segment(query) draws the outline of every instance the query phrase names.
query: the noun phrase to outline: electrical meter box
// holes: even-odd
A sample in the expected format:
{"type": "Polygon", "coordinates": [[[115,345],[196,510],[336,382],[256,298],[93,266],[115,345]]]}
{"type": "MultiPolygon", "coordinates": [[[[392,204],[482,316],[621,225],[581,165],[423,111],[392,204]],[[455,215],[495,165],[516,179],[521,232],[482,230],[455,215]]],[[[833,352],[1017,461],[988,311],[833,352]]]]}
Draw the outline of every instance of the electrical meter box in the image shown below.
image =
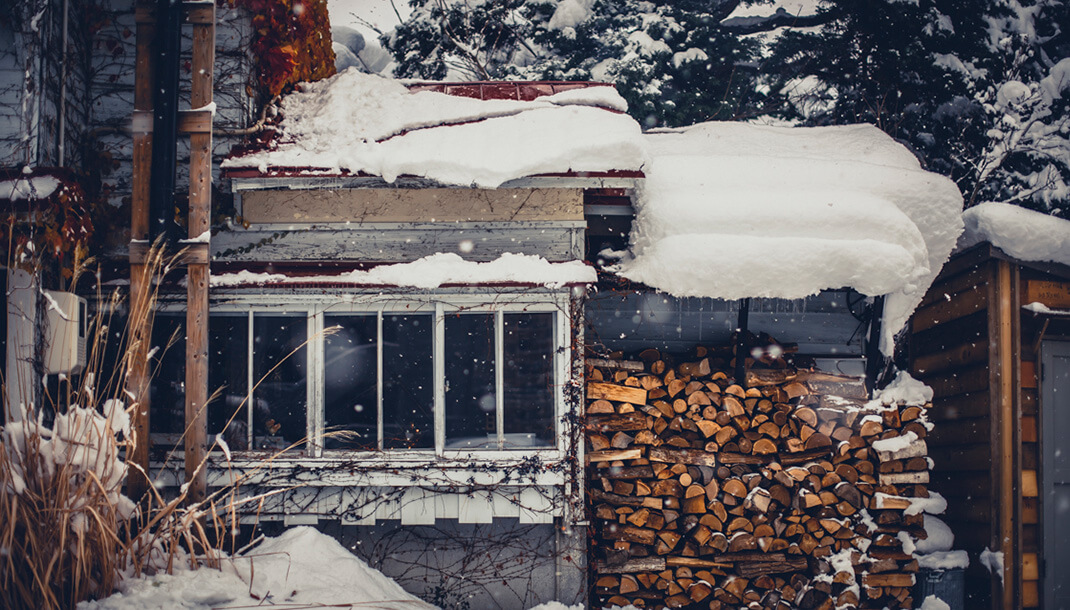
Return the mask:
{"type": "Polygon", "coordinates": [[[48,321],[45,347],[44,362],[47,373],[52,374],[65,373],[80,373],[86,363],[86,335],[88,321],[87,300],[69,292],[45,291],[48,321]]]}

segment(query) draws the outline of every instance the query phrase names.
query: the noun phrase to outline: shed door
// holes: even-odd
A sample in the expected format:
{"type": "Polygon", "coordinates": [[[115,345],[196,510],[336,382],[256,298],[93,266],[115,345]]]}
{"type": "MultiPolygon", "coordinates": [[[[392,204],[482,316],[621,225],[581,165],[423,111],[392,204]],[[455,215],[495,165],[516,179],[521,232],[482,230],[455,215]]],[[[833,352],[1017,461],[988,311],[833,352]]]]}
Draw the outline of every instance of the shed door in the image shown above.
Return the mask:
{"type": "Polygon", "coordinates": [[[1066,578],[1070,573],[1070,342],[1049,342],[1044,343],[1042,349],[1042,372],[1043,462],[1042,466],[1044,519],[1042,526],[1045,563],[1043,587],[1044,607],[1048,609],[1070,609],[1070,584],[1066,578]]]}

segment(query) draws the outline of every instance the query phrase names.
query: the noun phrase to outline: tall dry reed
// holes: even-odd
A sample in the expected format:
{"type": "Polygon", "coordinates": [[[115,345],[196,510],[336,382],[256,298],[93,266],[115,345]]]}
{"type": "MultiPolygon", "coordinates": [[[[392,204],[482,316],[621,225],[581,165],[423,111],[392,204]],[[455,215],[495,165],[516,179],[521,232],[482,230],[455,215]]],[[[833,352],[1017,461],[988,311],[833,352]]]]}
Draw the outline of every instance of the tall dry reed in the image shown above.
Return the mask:
{"type": "MultiPolygon", "coordinates": [[[[129,331],[135,323],[144,322],[150,336],[156,293],[150,293],[148,307],[138,308],[148,319],[119,321],[118,311],[125,306],[119,292],[105,296],[98,285],[98,306],[89,324],[86,368],[69,382],[61,382],[59,396],[43,392],[38,404],[21,397],[5,404],[12,420],[0,431],[0,608],[71,609],[80,601],[112,594],[124,573],[171,567],[176,557],[214,557],[202,507],[186,507],[182,497],[166,499],[154,488],[138,506],[121,493],[129,469],[125,459],[143,439],[137,438],[131,425],[133,408],[125,384],[135,354],[144,354],[129,331]],[[55,415],[47,425],[43,416],[47,412],[55,415]]],[[[149,277],[160,279],[169,269],[173,260],[160,247],[153,247],[148,260],[149,277]]]]}

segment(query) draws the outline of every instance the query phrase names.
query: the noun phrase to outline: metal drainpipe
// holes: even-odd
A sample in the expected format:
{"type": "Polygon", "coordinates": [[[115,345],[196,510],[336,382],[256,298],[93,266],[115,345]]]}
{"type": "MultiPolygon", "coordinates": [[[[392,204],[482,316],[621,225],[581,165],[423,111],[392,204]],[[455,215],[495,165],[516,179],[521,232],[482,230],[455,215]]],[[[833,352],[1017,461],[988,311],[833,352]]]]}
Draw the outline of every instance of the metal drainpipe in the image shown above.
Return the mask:
{"type": "Polygon", "coordinates": [[[60,69],[61,83],[59,105],[57,159],[57,165],[61,167],[65,165],[65,123],[67,80],[67,63],[69,28],[69,0],[64,0],[63,5],[62,28],[61,59],[60,69]]]}
{"type": "Polygon", "coordinates": [[[872,394],[878,379],[884,366],[884,357],[880,350],[885,296],[877,296],[874,300],[871,310],[870,329],[865,348],[866,364],[865,388],[872,394]]]}
{"type": "Polygon", "coordinates": [[[750,302],[750,298],[745,298],[740,301],[740,305],[737,322],[737,334],[735,354],[736,359],[735,368],[735,377],[736,383],[746,389],[745,362],[747,355],[745,352],[746,344],[746,335],[748,331],[750,302]]]}
{"type": "Polygon", "coordinates": [[[172,241],[177,232],[173,211],[176,177],[178,100],[179,96],[179,66],[181,41],[182,3],[171,0],[157,0],[157,61],[154,94],[153,146],[150,176],[150,240],[163,235],[167,241],[172,241]]]}

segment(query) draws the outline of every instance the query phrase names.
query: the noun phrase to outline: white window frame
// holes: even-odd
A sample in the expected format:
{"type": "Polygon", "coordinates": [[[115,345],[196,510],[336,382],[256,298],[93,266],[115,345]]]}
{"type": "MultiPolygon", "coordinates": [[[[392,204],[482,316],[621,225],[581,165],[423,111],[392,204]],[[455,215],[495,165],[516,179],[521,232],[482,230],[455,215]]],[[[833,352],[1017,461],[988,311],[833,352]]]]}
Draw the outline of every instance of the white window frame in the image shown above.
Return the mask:
{"type": "MultiPolygon", "coordinates": [[[[571,378],[572,360],[569,289],[514,292],[484,289],[473,289],[425,294],[357,293],[337,293],[333,295],[275,294],[252,294],[214,295],[210,313],[245,314],[248,320],[248,369],[246,404],[251,405],[255,399],[252,346],[254,316],[258,313],[271,316],[304,315],[307,321],[306,435],[309,440],[304,449],[284,453],[279,456],[282,460],[320,458],[396,462],[429,460],[459,462],[509,460],[531,456],[546,460],[559,460],[565,455],[568,434],[563,420],[566,412],[565,389],[571,378]],[[377,450],[324,450],[321,440],[325,431],[325,319],[332,315],[377,315],[377,450]],[[499,449],[462,450],[445,448],[445,316],[461,312],[495,314],[496,424],[499,440],[499,449]],[[434,371],[434,449],[383,449],[382,376],[382,323],[384,314],[432,314],[434,325],[432,363],[434,371]],[[503,449],[504,428],[503,326],[505,313],[553,313],[552,367],[554,378],[553,404],[554,444],[550,447],[503,449]]],[[[159,309],[163,313],[182,311],[180,303],[161,303],[159,309]]],[[[253,457],[265,450],[234,451],[239,456],[253,457]]],[[[251,418],[252,411],[247,405],[245,418],[251,418]]],[[[253,425],[248,421],[248,431],[252,434],[253,425]]]]}

